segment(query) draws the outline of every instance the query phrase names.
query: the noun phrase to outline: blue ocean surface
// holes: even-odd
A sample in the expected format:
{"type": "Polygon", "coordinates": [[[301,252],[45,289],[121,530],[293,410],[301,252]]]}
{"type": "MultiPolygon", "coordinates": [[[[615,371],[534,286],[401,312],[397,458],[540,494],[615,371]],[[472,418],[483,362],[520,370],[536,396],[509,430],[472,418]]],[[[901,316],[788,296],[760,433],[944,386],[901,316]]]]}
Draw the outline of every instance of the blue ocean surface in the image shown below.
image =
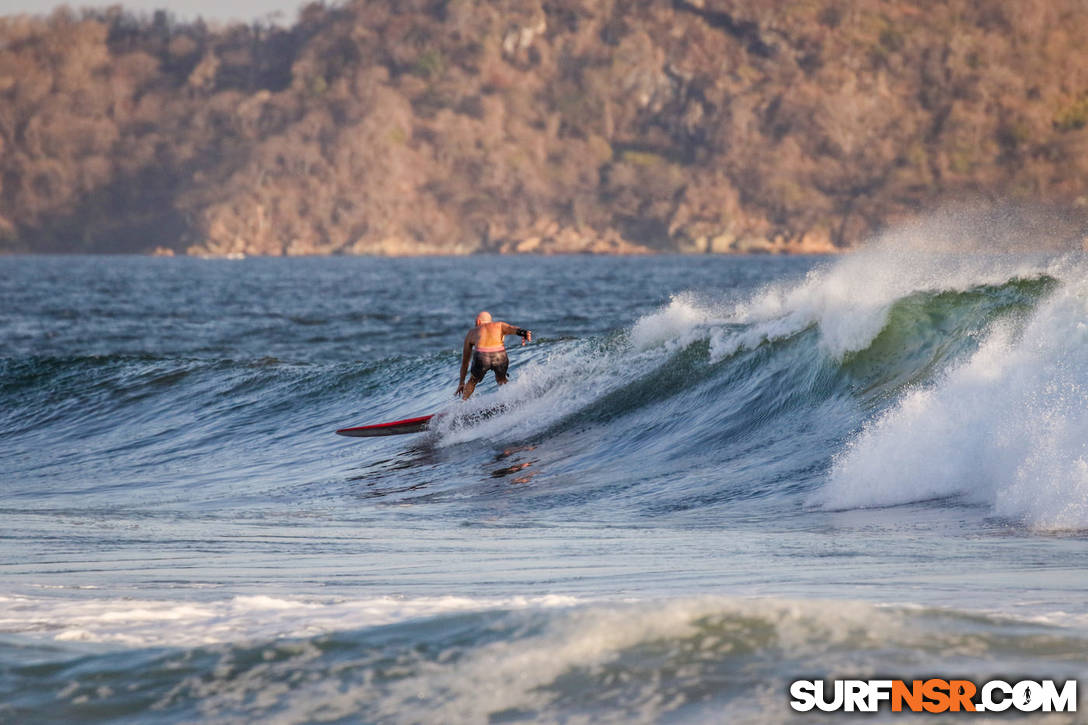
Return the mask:
{"type": "MultiPolygon", "coordinates": [[[[326,258],[217,260],[128,257],[7,257],[0,265],[0,723],[399,722],[828,722],[827,716],[792,712],[787,685],[800,677],[1080,678],[1083,714],[1088,667],[1088,264],[1084,255],[960,254],[877,246],[843,258],[617,257],[326,258]],[[531,345],[510,337],[511,383],[499,389],[490,374],[469,402],[455,400],[462,341],[478,310],[534,331],[531,345]],[[423,434],[368,439],[337,437],[336,428],[442,413],[423,434]]],[[[877,721],[934,722],[930,717],[885,713],[877,721]]],[[[1054,713],[1045,722],[1078,722],[1077,715],[1054,713]]]]}

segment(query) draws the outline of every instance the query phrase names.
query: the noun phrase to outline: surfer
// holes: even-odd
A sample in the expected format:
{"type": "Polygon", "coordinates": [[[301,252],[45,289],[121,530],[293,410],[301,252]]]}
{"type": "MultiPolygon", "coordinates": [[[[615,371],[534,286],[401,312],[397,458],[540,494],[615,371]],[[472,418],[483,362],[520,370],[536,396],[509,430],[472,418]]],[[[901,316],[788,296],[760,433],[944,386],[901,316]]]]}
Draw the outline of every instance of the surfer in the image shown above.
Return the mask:
{"type": "Polygon", "coordinates": [[[497,384],[502,385],[507,382],[508,359],[504,344],[504,336],[509,335],[518,335],[523,338],[522,345],[532,340],[532,331],[500,321],[493,321],[489,312],[482,311],[476,316],[475,325],[467,334],[464,342],[459,382],[457,393],[467,400],[472,394],[477,384],[481,382],[488,370],[494,370],[497,384]],[[472,362],[471,377],[466,384],[465,377],[469,370],[470,357],[472,362]]]}

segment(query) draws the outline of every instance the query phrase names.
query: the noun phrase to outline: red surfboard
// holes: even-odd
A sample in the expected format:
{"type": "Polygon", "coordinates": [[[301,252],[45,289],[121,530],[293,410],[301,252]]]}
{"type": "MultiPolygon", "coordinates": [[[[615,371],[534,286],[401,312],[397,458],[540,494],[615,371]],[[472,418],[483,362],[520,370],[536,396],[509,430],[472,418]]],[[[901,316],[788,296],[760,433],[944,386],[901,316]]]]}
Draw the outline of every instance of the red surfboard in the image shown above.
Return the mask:
{"type": "Polygon", "coordinates": [[[428,423],[434,416],[429,415],[384,423],[340,429],[335,432],[340,435],[352,437],[373,437],[406,434],[420,432],[426,429],[428,423]]]}

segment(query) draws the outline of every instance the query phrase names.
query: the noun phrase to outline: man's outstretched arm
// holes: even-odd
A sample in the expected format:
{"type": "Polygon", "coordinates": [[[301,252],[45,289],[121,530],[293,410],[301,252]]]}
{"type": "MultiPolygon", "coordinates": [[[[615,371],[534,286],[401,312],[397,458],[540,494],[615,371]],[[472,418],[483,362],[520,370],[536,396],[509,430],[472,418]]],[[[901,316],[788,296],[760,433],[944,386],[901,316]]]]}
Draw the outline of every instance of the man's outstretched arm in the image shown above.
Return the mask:
{"type": "Polygon", "coordinates": [[[520,335],[523,339],[523,345],[527,342],[532,340],[532,334],[531,330],[516,327],[504,322],[502,324],[502,331],[504,335],[520,335]]]}

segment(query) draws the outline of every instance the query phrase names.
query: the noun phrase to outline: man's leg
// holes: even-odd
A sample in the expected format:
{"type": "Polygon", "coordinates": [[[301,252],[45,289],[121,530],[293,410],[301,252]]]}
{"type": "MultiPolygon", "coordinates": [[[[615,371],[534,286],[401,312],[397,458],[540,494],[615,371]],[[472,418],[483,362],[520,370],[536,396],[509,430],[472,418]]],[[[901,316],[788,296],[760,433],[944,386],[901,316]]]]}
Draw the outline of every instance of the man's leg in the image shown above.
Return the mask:
{"type": "Polygon", "coordinates": [[[463,392],[463,400],[468,400],[472,394],[478,382],[475,378],[471,377],[465,385],[463,392]]]}
{"type": "Polygon", "coordinates": [[[473,354],[471,367],[468,381],[465,385],[462,396],[463,400],[468,400],[474,391],[477,384],[482,381],[486,371],[485,363],[480,352],[477,351],[473,354]]]}

